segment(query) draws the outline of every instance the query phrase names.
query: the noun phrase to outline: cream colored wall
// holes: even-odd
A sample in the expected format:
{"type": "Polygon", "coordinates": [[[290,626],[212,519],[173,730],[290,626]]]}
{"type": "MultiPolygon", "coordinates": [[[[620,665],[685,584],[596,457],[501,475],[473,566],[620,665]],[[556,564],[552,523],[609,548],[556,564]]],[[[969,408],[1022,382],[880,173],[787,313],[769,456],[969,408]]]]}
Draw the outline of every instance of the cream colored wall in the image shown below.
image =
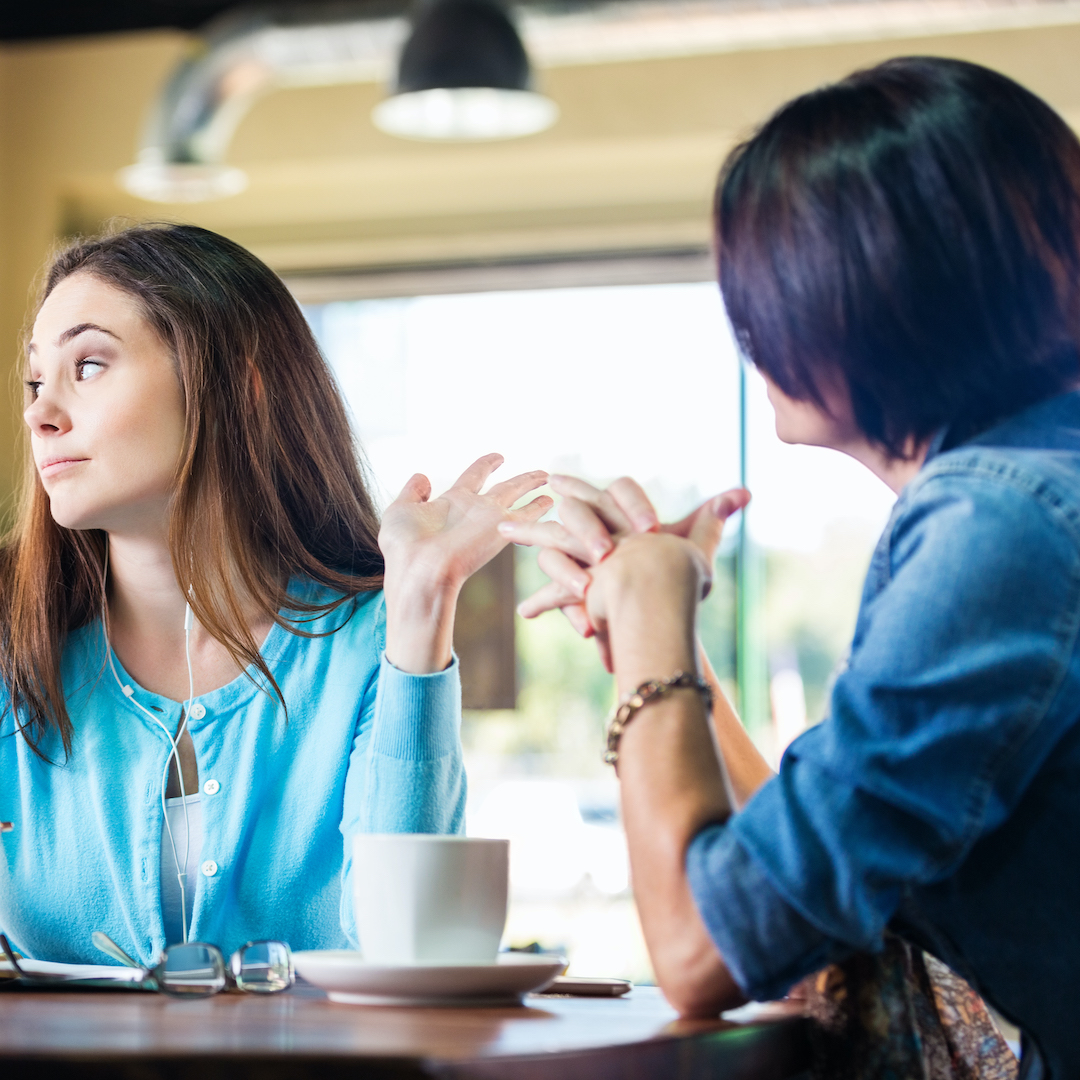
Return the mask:
{"type": "MultiPolygon", "coordinates": [[[[13,360],[31,283],[50,247],[64,234],[95,230],[112,215],[189,220],[226,233],[251,247],[282,272],[550,253],[653,248],[707,243],[707,204],[718,164],[734,140],[788,97],[893,54],[918,52],[965,57],[1003,70],[1045,97],[1067,116],[1080,119],[1080,25],[924,39],[861,43],[550,69],[541,74],[542,86],[562,107],[560,124],[538,137],[487,146],[435,146],[394,140],[375,131],[367,117],[381,90],[370,84],[284,91],[264,98],[241,124],[229,160],[247,169],[251,187],[239,197],[186,208],[140,202],[116,187],[115,171],[131,162],[146,107],[188,43],[181,34],[158,33],[8,47],[0,52],[0,336],[6,361],[13,360]]],[[[0,392],[0,498],[12,489],[16,418],[14,399],[0,392]]]]}

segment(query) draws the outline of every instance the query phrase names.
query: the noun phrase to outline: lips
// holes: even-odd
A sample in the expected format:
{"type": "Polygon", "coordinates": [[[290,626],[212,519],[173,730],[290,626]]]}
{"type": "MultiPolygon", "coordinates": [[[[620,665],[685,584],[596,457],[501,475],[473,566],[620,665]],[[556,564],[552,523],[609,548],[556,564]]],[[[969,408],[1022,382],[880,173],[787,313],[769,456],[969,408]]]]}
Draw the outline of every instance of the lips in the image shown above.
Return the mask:
{"type": "Polygon", "coordinates": [[[39,472],[44,477],[51,477],[56,476],[79,464],[83,463],[90,459],[69,456],[46,459],[39,464],[39,472]]]}

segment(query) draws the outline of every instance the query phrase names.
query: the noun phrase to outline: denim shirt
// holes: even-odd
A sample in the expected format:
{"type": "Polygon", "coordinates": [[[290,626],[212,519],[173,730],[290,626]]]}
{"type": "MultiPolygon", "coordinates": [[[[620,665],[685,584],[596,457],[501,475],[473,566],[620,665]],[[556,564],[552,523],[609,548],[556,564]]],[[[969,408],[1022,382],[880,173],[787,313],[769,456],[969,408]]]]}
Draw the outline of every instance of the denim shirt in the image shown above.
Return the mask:
{"type": "Polygon", "coordinates": [[[1075,1037],[1080,955],[1080,393],[1069,393],[1035,406],[961,446],[932,456],[900,496],[870,564],[848,665],[835,682],[827,718],[791,744],[778,771],[728,823],[708,826],[691,842],[687,865],[695,901],[734,978],[752,999],[777,998],[802,977],[855,950],[878,950],[887,926],[942,959],[1024,1032],[1023,1075],[1029,1079],[1080,1077],[1080,1038],[1075,1037]]]}

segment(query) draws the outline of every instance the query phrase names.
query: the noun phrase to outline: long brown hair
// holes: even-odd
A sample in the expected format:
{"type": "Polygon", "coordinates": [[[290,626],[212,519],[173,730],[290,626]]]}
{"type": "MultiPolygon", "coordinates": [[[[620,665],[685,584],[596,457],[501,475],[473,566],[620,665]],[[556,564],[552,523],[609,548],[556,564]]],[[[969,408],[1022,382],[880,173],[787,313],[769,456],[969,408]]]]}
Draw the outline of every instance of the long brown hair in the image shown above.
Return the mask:
{"type": "MultiPolygon", "coordinates": [[[[339,391],[301,310],[280,279],[251,253],[220,235],[192,226],[150,225],[73,244],[51,261],[38,307],[58,284],[73,273],[87,273],[137,298],[148,321],[171,350],[184,397],[185,440],[171,504],[169,542],[177,580],[190,587],[193,614],[244,671],[250,667],[285,704],[245,620],[245,604],[293,632],[309,636],[302,626],[361,592],[381,588],[383,561],[377,543],[378,517],[363,478],[359,455],[339,391]],[[310,578],[341,594],[327,603],[305,603],[286,593],[291,576],[310,578]]],[[[17,525],[0,551],[0,672],[19,728],[36,751],[45,732],[56,729],[68,755],[73,728],[65,704],[60,662],[67,634],[100,616],[106,602],[106,536],[102,531],[71,531],[55,523],[39,476],[28,453],[17,525]]]]}

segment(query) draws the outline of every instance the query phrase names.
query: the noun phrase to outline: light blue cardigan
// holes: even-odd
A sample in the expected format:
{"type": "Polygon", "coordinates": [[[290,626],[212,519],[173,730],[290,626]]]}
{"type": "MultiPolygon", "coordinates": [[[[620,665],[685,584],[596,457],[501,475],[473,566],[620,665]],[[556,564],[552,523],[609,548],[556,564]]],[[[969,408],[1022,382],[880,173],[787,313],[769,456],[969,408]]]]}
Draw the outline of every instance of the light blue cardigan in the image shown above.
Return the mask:
{"type": "MultiPolygon", "coordinates": [[[[384,658],[385,620],[382,592],[365,594],[304,628],[315,632],[340,627],[330,636],[308,639],[273,626],[261,651],[285,695],[288,720],[279,703],[244,676],[198,699],[206,715],[188,722],[199,768],[204,836],[197,882],[188,882],[191,939],[212,942],[228,952],[252,939],[281,939],[298,949],[356,946],[351,899],[351,837],[358,832],[461,832],[466,790],[460,739],[460,686],[457,661],[442,673],[417,677],[399,672],[384,658]]],[[[108,670],[102,626],[97,622],[70,635],[63,654],[64,689],[75,731],[72,753],[65,762],[58,738],[45,738],[40,747],[56,763],[47,764],[31,752],[7,708],[0,722],[0,820],[14,820],[16,829],[0,838],[0,924],[16,948],[35,958],[72,962],[107,962],[91,945],[91,932],[100,928],[144,964],[154,960],[165,943],[160,890],[161,778],[169,747],[165,734],[126,698],[108,670]]],[[[135,688],[135,697],[175,732],[182,706],[142,689],[118,666],[119,678],[135,688]]],[[[331,597],[314,585],[292,585],[293,596],[331,597]]]]}

